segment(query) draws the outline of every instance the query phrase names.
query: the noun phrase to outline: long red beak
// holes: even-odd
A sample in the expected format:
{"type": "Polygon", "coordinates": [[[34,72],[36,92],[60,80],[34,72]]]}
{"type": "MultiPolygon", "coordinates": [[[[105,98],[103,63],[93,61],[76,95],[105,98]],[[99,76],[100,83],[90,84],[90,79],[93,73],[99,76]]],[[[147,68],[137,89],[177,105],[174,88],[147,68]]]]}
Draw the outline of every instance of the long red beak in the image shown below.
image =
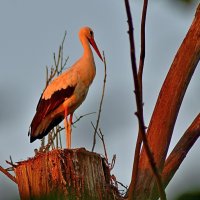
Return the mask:
{"type": "Polygon", "coordinates": [[[89,41],[92,46],[101,60],[103,61],[103,59],[99,50],[93,38],[90,38],[89,41]]]}

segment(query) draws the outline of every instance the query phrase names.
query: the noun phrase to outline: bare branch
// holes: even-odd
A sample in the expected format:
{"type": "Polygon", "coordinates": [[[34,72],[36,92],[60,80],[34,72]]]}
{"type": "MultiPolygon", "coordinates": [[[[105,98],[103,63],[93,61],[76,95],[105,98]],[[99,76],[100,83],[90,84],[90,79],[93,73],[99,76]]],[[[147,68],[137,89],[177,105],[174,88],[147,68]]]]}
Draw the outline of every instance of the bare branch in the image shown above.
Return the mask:
{"type": "MultiPolygon", "coordinates": [[[[63,70],[69,57],[66,58],[68,59],[65,59],[64,65],[63,62],[63,53],[64,47],[64,43],[67,33],[67,31],[65,31],[65,32],[62,43],[61,44],[61,60],[60,71],[64,71],[63,70]]],[[[58,73],[58,75],[59,75],[59,74],[58,73]]]]}
{"type": "Polygon", "coordinates": [[[12,166],[13,168],[17,166],[17,165],[12,162],[13,161],[7,161],[6,159],[6,163],[12,166]]]}
{"type": "MultiPolygon", "coordinates": [[[[62,148],[62,143],[61,136],[61,132],[59,130],[58,132],[60,145],[61,150],[62,148]]],[[[59,127],[60,127],[60,126],[59,125],[59,127]]]]}
{"type": "Polygon", "coordinates": [[[200,136],[200,114],[197,115],[197,116],[181,138],[174,148],[173,150],[168,157],[165,162],[163,173],[162,172],[163,180],[166,187],[167,185],[172,178],[183,161],[191,148],[200,136]]]}
{"type": "MultiPolygon", "coordinates": [[[[143,102],[143,88],[142,81],[144,64],[145,56],[145,31],[147,7],[148,5],[148,0],[144,0],[142,15],[141,26],[141,45],[140,60],[138,74],[138,81],[140,92],[141,98],[141,102],[143,102]]],[[[139,129],[135,150],[135,153],[133,166],[131,183],[130,185],[129,192],[133,194],[131,195],[134,196],[134,189],[136,185],[138,172],[138,167],[139,163],[141,146],[142,142],[142,137],[139,129]]]]}
{"type": "MultiPolygon", "coordinates": [[[[132,68],[134,84],[135,86],[135,95],[137,108],[137,112],[136,115],[138,119],[139,127],[139,134],[141,134],[141,136],[144,146],[145,151],[148,158],[149,163],[154,174],[155,175],[159,191],[161,200],[165,200],[166,199],[166,195],[163,187],[161,177],[159,172],[156,166],[153,155],[151,152],[146,136],[143,114],[143,106],[142,97],[140,89],[138,77],[137,72],[136,60],[135,55],[135,46],[134,42],[133,25],[132,19],[129,2],[128,0],[125,0],[126,14],[127,12],[129,31],[128,31],[130,42],[130,52],[132,68]]],[[[129,190],[129,199],[133,199],[133,188],[131,184],[131,190],[129,190]]]]}
{"type": "Polygon", "coordinates": [[[122,191],[120,192],[123,196],[124,195],[127,193],[128,187],[129,186],[126,186],[122,183],[116,180],[117,184],[121,185],[125,190],[120,190],[122,191]]]}
{"type": "MultiPolygon", "coordinates": [[[[143,70],[144,66],[145,54],[145,30],[147,9],[148,4],[148,0],[144,0],[142,15],[141,26],[141,45],[140,60],[138,73],[138,77],[139,81],[140,89],[142,91],[142,82],[143,70]]],[[[142,94],[142,92],[140,93],[142,94]]]]}
{"type": "MultiPolygon", "coordinates": [[[[54,66],[51,66],[49,69],[46,65],[46,84],[44,90],[46,89],[46,88],[53,79],[61,74],[65,67],[68,60],[68,56],[65,60],[63,64],[63,55],[64,43],[66,36],[67,33],[66,30],[60,46],[59,47],[57,59],[55,53],[53,53],[54,66]]],[[[52,139],[55,140],[56,138],[56,148],[58,148],[58,139],[60,142],[60,146],[62,146],[61,141],[60,133],[58,134],[59,131],[61,131],[59,127],[60,126],[56,126],[48,135],[48,141],[46,147],[45,144],[45,137],[42,138],[41,143],[39,150],[39,152],[47,151],[51,148],[49,147],[55,148],[54,141],[53,143],[52,139]],[[58,138],[59,136],[59,140],[58,138]]],[[[37,150],[36,152],[38,152],[37,150]]]]}
{"type": "MultiPolygon", "coordinates": [[[[100,139],[101,139],[103,146],[105,159],[108,165],[109,165],[107,153],[106,147],[105,143],[104,136],[100,128],[99,129],[99,133],[97,130],[96,132],[100,139]]],[[[92,126],[94,129],[94,131],[96,127],[94,126],[93,122],[91,122],[92,126]]]]}
{"type": "Polygon", "coordinates": [[[96,143],[96,136],[97,132],[100,119],[101,111],[104,97],[106,82],[107,73],[106,66],[106,61],[104,52],[103,51],[103,55],[104,69],[104,81],[103,86],[102,95],[100,103],[99,108],[98,116],[95,128],[93,142],[92,151],[93,153],[96,143]]]}
{"type": "Polygon", "coordinates": [[[116,160],[116,154],[114,154],[110,165],[110,171],[114,168],[116,160]]]}
{"type": "MultiPolygon", "coordinates": [[[[158,169],[162,172],[171,138],[179,110],[187,88],[195,69],[200,58],[200,30],[199,26],[200,22],[200,5],[196,13],[195,18],[190,28],[177,53],[169,71],[166,78],[164,82],[157,101],[150,123],[148,130],[148,141],[154,156],[158,169]]],[[[151,196],[153,196],[153,188],[155,184],[155,180],[154,176],[151,171],[151,167],[148,162],[148,157],[145,152],[145,149],[142,149],[141,156],[139,166],[139,175],[137,181],[137,195],[139,199],[142,193],[145,199],[151,199],[151,196]]]]}
{"type": "MultiPolygon", "coordinates": [[[[181,138],[174,148],[173,150],[168,157],[165,162],[164,168],[162,173],[163,183],[165,188],[166,188],[171,179],[172,179],[180,166],[187,155],[191,148],[200,136],[200,114],[198,114],[181,138]]],[[[158,197],[156,189],[157,190],[154,186],[154,193],[153,191],[154,197],[153,195],[152,199],[157,199],[158,197]]]]}
{"type": "Polygon", "coordinates": [[[5,169],[1,166],[0,167],[0,171],[3,173],[10,179],[17,184],[17,182],[16,178],[12,175],[5,169]]]}
{"type": "Polygon", "coordinates": [[[92,112],[90,113],[89,113],[82,115],[75,120],[72,124],[73,125],[83,118],[83,117],[94,114],[97,112],[92,112]]]}
{"type": "Polygon", "coordinates": [[[100,139],[102,140],[103,146],[105,157],[108,161],[108,159],[107,152],[105,143],[104,136],[100,128],[99,127],[100,139]]]}

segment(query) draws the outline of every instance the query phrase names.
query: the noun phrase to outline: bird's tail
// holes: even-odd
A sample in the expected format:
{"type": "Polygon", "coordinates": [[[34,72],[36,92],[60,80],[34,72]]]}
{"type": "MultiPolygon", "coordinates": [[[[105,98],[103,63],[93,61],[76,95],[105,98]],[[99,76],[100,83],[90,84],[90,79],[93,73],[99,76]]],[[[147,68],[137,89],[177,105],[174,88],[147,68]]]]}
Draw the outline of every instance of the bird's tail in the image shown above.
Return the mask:
{"type": "Polygon", "coordinates": [[[61,116],[57,116],[57,117],[52,120],[52,119],[49,118],[51,117],[46,117],[45,119],[41,121],[39,125],[36,127],[35,127],[33,122],[32,122],[30,127],[29,130],[28,135],[30,135],[30,141],[31,143],[35,141],[37,139],[41,139],[45,136],[56,126],[63,120],[63,117],[61,116]]]}

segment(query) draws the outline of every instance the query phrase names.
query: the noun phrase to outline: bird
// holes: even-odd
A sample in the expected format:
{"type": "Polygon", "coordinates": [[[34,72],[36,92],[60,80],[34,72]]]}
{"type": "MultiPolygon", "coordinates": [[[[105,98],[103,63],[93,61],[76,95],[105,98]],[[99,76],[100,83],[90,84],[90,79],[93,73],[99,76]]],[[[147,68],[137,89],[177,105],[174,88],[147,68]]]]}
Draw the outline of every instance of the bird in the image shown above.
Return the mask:
{"type": "Polygon", "coordinates": [[[41,139],[45,136],[56,126],[62,121],[64,120],[64,124],[66,133],[66,144],[67,148],[71,149],[71,127],[73,118],[73,114],[76,109],[82,104],[86,97],[90,86],[91,85],[96,74],[96,68],[92,51],[91,45],[101,60],[104,61],[94,39],[94,33],[91,28],[86,26],[87,27],[82,27],[79,31],[79,38],[83,48],[83,53],[81,57],[70,67],[64,72],[53,80],[45,89],[42,94],[36,108],[36,112],[29,128],[30,142],[32,143],[37,139],[41,139]]]}

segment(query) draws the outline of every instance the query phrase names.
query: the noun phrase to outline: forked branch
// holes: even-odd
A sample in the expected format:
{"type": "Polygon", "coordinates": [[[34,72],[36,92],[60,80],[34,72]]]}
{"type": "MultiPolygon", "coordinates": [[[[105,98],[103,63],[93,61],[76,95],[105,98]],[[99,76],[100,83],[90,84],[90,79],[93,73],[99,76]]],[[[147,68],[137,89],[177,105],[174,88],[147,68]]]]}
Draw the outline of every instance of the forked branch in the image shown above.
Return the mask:
{"type": "MultiPolygon", "coordinates": [[[[192,123],[185,132],[168,157],[165,162],[164,168],[162,174],[162,178],[164,186],[165,187],[167,187],[168,184],[174,176],[180,166],[187,155],[191,148],[200,136],[200,114],[198,114],[192,123]]],[[[157,189],[158,188],[154,187],[155,192],[154,190],[153,194],[156,195],[151,198],[153,199],[157,199],[158,197],[157,189]]]]}
{"type": "Polygon", "coordinates": [[[197,116],[176,145],[173,150],[168,157],[165,162],[164,168],[162,173],[163,181],[163,182],[165,186],[166,187],[172,178],[187,155],[189,151],[194,144],[200,136],[200,114],[197,115],[197,116]]]}
{"type": "MultiPolygon", "coordinates": [[[[189,83],[200,58],[200,16],[200,6],[199,4],[195,17],[191,26],[176,55],[169,71],[164,82],[157,101],[148,129],[147,135],[149,144],[153,153],[158,169],[162,172],[165,162],[166,157],[174,127],[178,114],[182,101],[189,83]]],[[[136,188],[136,195],[139,200],[142,194],[143,199],[152,199],[152,196],[155,196],[153,188],[155,187],[155,180],[154,176],[151,171],[151,167],[148,161],[149,159],[145,152],[145,149],[143,149],[141,155],[139,165],[139,170],[136,188]]]]}
{"type": "MultiPolygon", "coordinates": [[[[159,192],[160,194],[161,200],[165,200],[166,198],[166,196],[163,187],[160,174],[158,170],[157,169],[155,161],[150,149],[146,136],[143,114],[143,107],[142,96],[141,92],[138,78],[136,61],[135,54],[134,34],[133,33],[133,24],[132,19],[129,2],[128,0],[125,0],[126,14],[127,12],[129,30],[128,33],[129,33],[130,45],[130,52],[132,68],[134,82],[135,90],[135,94],[137,110],[136,114],[138,119],[139,127],[139,134],[141,134],[141,136],[146,154],[152,170],[156,178],[157,183],[159,192]]],[[[129,199],[133,199],[133,191],[130,191],[129,189],[129,199]]]]}
{"type": "MultiPolygon", "coordinates": [[[[145,37],[146,17],[147,12],[148,0],[144,0],[143,8],[142,12],[141,27],[141,38],[140,36],[141,43],[140,60],[139,64],[138,77],[139,88],[140,90],[141,100],[143,103],[143,82],[142,80],[143,76],[143,72],[145,57],[145,48],[146,44],[145,37]]],[[[132,175],[131,182],[129,189],[129,195],[133,197],[134,197],[134,189],[136,185],[138,172],[138,167],[140,156],[141,147],[142,141],[142,136],[139,129],[138,133],[136,145],[135,150],[134,160],[133,165],[132,175]]]]}

